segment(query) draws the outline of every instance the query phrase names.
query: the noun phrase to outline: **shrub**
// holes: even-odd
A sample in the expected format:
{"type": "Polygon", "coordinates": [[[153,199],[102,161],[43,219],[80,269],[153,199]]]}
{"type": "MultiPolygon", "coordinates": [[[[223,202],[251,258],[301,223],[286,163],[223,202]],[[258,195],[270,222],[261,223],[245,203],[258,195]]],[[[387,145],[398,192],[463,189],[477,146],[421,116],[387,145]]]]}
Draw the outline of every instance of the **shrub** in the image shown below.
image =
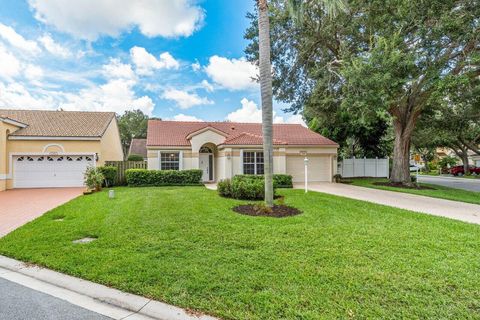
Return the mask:
{"type": "Polygon", "coordinates": [[[230,179],[226,179],[218,182],[217,187],[218,192],[221,196],[226,197],[232,197],[232,184],[230,179]]]}
{"type": "Polygon", "coordinates": [[[127,161],[144,161],[144,157],[140,155],[134,154],[132,154],[128,156],[127,161]]]}
{"type": "Polygon", "coordinates": [[[265,193],[265,189],[264,180],[256,177],[254,178],[246,178],[243,176],[235,176],[232,181],[232,197],[236,199],[253,200],[259,200],[264,199],[265,193]]]}
{"type": "Polygon", "coordinates": [[[335,174],[333,177],[334,182],[336,183],[340,183],[342,180],[342,175],[340,174],[335,174]]]}
{"type": "Polygon", "coordinates": [[[291,175],[283,174],[274,174],[273,177],[274,183],[277,188],[293,188],[293,184],[292,177],[291,175]]]}
{"type": "MultiPolygon", "coordinates": [[[[237,175],[232,179],[226,179],[219,182],[217,188],[219,195],[232,198],[246,200],[263,200],[265,195],[264,177],[260,175],[237,175]]],[[[292,177],[288,175],[274,175],[274,190],[279,187],[285,187],[290,188],[293,186],[292,181],[292,177]]]]}
{"type": "Polygon", "coordinates": [[[136,169],[129,169],[125,172],[127,184],[130,186],[157,186],[180,185],[202,185],[202,177],[203,171],[198,169],[188,170],[158,170],[136,169]]]}
{"type": "Polygon", "coordinates": [[[101,167],[98,167],[98,170],[103,174],[104,178],[105,186],[108,187],[114,186],[116,181],[117,175],[117,168],[113,166],[105,166],[101,167]]]}
{"type": "MultiPolygon", "coordinates": [[[[293,188],[292,176],[291,175],[281,174],[274,174],[273,177],[273,183],[275,188],[293,188]]],[[[263,182],[264,176],[262,175],[237,175],[233,178],[235,179],[243,181],[248,180],[262,180],[263,182]]]]}
{"type": "Polygon", "coordinates": [[[87,188],[91,190],[100,191],[104,182],[105,178],[98,168],[92,167],[91,166],[86,169],[86,171],[84,175],[84,183],[87,187],[87,188]]]}

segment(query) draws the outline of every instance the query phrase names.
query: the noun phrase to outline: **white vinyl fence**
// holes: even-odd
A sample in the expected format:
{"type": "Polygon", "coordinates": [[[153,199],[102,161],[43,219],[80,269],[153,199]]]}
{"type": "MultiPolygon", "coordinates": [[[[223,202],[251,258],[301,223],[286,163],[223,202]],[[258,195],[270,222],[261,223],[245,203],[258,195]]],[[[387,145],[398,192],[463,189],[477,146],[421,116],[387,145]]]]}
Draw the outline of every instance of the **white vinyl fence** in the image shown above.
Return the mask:
{"type": "Polygon", "coordinates": [[[375,158],[376,159],[359,158],[361,159],[354,158],[349,159],[345,159],[338,163],[338,173],[342,175],[342,177],[348,178],[357,177],[389,177],[389,158],[381,159],[375,158]]]}

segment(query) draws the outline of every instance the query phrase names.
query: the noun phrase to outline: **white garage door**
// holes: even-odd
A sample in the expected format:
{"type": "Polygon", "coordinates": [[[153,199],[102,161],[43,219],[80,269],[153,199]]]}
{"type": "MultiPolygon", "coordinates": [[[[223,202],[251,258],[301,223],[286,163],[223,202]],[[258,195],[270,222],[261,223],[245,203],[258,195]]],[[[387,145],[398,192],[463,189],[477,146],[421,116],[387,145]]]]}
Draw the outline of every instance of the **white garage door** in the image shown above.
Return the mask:
{"type": "Polygon", "coordinates": [[[77,155],[60,155],[56,156],[52,155],[36,156],[17,156],[13,157],[14,169],[14,188],[32,188],[55,187],[79,187],[83,186],[84,174],[87,167],[94,165],[93,156],[77,155]]]}
{"type": "MultiPolygon", "coordinates": [[[[308,171],[308,178],[309,182],[321,182],[330,181],[331,177],[330,168],[330,156],[309,156],[308,171]]],[[[305,173],[304,168],[304,158],[297,156],[287,156],[287,174],[291,174],[294,182],[305,182],[304,177],[305,173]]]]}

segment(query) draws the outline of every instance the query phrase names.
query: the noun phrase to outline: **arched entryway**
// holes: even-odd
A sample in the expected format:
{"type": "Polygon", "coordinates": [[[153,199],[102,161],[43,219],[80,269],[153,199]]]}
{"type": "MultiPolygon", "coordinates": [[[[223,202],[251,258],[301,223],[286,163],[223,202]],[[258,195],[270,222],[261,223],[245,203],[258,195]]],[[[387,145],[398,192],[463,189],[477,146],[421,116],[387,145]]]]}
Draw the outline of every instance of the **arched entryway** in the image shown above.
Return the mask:
{"type": "Polygon", "coordinates": [[[211,182],[215,181],[215,158],[216,145],[209,143],[202,145],[199,151],[199,167],[203,172],[202,178],[203,182],[211,182]]]}

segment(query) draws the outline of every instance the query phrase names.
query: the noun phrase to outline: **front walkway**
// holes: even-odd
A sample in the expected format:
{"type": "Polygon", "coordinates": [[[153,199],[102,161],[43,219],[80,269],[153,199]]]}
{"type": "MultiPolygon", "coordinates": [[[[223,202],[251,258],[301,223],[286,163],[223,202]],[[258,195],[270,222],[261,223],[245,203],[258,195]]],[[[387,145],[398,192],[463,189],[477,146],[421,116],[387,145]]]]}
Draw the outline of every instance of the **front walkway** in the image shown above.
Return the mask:
{"type": "MultiPolygon", "coordinates": [[[[480,224],[480,205],[476,205],[462,202],[453,201],[397,192],[381,190],[344,184],[330,183],[316,183],[309,185],[309,190],[346,197],[399,208],[458,220],[471,223],[480,224]]],[[[303,189],[304,185],[296,184],[295,188],[303,189]]]]}
{"type": "Polygon", "coordinates": [[[40,216],[46,212],[77,197],[82,194],[84,188],[50,188],[48,189],[17,189],[0,192],[0,237],[1,237],[32,220],[40,216]]]}

